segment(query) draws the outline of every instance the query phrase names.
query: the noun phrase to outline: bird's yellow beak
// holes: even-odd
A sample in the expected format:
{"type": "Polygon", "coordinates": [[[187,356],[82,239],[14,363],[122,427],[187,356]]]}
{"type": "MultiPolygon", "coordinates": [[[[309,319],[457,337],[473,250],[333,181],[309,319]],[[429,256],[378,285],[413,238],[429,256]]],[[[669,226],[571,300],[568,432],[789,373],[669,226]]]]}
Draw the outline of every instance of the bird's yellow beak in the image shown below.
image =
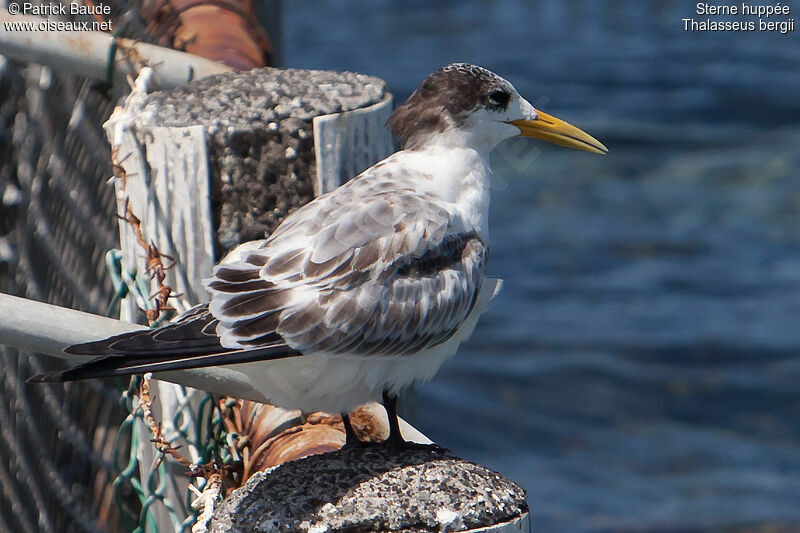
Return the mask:
{"type": "Polygon", "coordinates": [[[525,119],[510,121],[508,123],[520,129],[521,136],[540,139],[562,146],[603,154],[607,153],[607,148],[598,140],[579,129],[562,120],[537,110],[537,118],[531,120],[525,119]]]}

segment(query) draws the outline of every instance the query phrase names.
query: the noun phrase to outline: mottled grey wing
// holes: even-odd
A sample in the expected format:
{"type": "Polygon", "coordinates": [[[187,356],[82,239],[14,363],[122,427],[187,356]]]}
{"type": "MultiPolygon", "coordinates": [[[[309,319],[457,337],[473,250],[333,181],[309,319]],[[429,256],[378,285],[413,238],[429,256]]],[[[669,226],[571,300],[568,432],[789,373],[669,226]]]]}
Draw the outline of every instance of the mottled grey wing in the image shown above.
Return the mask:
{"type": "Polygon", "coordinates": [[[217,266],[207,285],[213,301],[188,311],[172,323],[155,330],[142,330],[68,348],[69,353],[100,356],[68,370],[33,377],[32,381],[59,381],[277,359],[318,352],[375,355],[409,354],[450,339],[469,314],[481,288],[487,251],[484,243],[435,197],[408,189],[384,176],[379,179],[357,179],[295,211],[258,250],[239,252],[237,259],[217,266]]]}
{"type": "Polygon", "coordinates": [[[265,243],[263,247],[243,255],[239,261],[218,266],[206,286],[213,295],[209,310],[219,322],[217,329],[222,345],[231,348],[250,348],[281,339],[301,353],[346,353],[368,355],[409,354],[445,341],[452,336],[471,311],[482,282],[487,250],[485,244],[435,197],[407,189],[387,179],[372,179],[368,176],[351,181],[331,195],[323,196],[292,214],[265,243]]]}

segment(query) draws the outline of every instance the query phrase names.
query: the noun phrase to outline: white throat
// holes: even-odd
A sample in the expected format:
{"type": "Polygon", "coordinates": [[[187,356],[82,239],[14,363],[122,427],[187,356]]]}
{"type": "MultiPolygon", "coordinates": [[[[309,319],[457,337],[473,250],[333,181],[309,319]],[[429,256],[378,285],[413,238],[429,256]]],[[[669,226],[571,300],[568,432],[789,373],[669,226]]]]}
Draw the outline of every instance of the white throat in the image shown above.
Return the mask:
{"type": "Polygon", "coordinates": [[[491,170],[489,166],[489,152],[451,142],[444,133],[436,138],[446,142],[430,142],[420,149],[399,151],[392,158],[400,164],[407,167],[412,173],[423,177],[416,185],[419,190],[436,195],[449,205],[463,223],[463,227],[451,228],[453,232],[474,231],[484,239],[488,239],[488,214],[490,195],[489,191],[491,170]]]}

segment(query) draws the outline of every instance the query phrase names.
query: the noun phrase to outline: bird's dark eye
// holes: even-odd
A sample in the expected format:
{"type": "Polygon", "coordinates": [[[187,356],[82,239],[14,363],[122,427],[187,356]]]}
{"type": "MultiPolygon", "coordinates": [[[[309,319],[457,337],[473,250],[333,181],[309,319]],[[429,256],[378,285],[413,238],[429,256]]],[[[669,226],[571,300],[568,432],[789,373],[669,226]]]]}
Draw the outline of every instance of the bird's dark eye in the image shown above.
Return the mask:
{"type": "Polygon", "coordinates": [[[495,90],[489,93],[489,98],[492,103],[500,107],[505,107],[508,103],[511,97],[509,93],[503,90],[495,90]]]}

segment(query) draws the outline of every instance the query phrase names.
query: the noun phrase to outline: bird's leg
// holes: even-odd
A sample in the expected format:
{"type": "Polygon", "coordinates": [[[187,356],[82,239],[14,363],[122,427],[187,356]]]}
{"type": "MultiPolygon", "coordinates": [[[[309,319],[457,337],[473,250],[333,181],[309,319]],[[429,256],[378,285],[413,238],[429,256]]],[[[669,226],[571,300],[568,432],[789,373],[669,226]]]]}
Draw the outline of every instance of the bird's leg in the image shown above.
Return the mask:
{"type": "Polygon", "coordinates": [[[397,414],[397,406],[398,396],[390,394],[388,391],[383,391],[383,403],[387,413],[389,424],[389,437],[384,441],[386,445],[395,449],[412,450],[423,450],[443,454],[449,453],[450,451],[434,443],[430,444],[422,444],[411,441],[406,441],[402,435],[400,429],[399,420],[397,414]]]}
{"type": "Polygon", "coordinates": [[[345,447],[353,447],[360,446],[364,443],[360,440],[351,424],[350,418],[348,413],[342,413],[341,416],[345,431],[346,436],[345,447]]]}
{"type": "Polygon", "coordinates": [[[387,412],[389,427],[389,436],[386,441],[389,445],[402,447],[407,444],[401,433],[397,413],[397,406],[398,396],[390,394],[388,391],[383,391],[383,404],[387,412]]]}

